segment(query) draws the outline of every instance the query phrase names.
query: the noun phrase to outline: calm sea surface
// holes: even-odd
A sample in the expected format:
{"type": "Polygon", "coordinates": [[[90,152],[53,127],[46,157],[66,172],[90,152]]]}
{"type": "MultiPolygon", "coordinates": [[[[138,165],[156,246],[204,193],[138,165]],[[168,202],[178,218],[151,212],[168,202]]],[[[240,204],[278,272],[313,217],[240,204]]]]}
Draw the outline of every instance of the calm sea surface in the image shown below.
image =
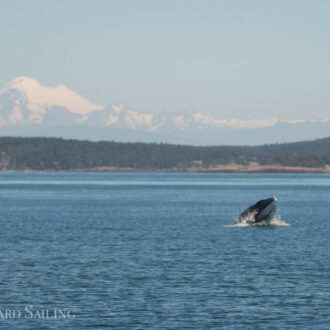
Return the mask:
{"type": "Polygon", "coordinates": [[[131,329],[183,329],[187,328],[262,329],[330,329],[330,175],[246,174],[83,173],[50,173],[46,174],[2,173],[0,177],[0,254],[0,329],[93,329],[98,328],[131,329]],[[280,218],[291,225],[278,227],[229,227],[242,210],[259,200],[277,195],[278,207],[280,218]]]}

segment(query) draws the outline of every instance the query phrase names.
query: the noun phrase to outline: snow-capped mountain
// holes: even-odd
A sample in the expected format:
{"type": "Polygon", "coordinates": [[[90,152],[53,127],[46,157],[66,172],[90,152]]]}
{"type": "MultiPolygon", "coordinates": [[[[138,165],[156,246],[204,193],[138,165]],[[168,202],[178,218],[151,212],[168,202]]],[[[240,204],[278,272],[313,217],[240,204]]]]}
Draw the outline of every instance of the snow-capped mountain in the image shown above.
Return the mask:
{"type": "Polygon", "coordinates": [[[93,111],[98,111],[104,108],[98,105],[93,104],[86,99],[75,92],[62,85],[59,85],[53,88],[44,86],[34,79],[26,77],[18,77],[4,86],[0,91],[0,126],[5,126],[19,124],[26,124],[47,123],[52,124],[52,120],[62,121],[64,124],[67,119],[69,124],[73,121],[81,121],[85,115],[93,111]]]}
{"type": "Polygon", "coordinates": [[[317,120],[313,119],[294,121],[281,120],[273,118],[267,120],[253,119],[244,121],[236,118],[223,119],[216,118],[203,112],[192,113],[181,111],[173,114],[161,109],[153,112],[139,111],[122,104],[105,107],[94,104],[79,94],[62,85],[51,87],[44,86],[34,79],[26,77],[19,77],[0,88],[0,135],[51,136],[57,136],[97,140],[102,139],[109,139],[127,141],[145,141],[202,144],[234,144],[238,143],[251,144],[279,142],[323,137],[329,135],[330,119],[317,120]]]}

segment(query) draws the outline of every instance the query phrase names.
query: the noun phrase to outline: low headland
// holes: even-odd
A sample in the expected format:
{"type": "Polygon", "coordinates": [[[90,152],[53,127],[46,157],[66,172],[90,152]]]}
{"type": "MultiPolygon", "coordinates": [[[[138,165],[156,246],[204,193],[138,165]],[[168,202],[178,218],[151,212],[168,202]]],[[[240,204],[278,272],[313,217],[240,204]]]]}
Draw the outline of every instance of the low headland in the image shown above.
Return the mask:
{"type": "Polygon", "coordinates": [[[41,172],[63,171],[90,172],[94,171],[105,172],[117,171],[146,172],[200,172],[257,173],[330,173],[330,137],[311,141],[253,146],[199,146],[179,145],[160,143],[131,143],[107,141],[96,142],[55,138],[48,138],[0,137],[0,171],[5,172],[18,171],[41,172]]]}

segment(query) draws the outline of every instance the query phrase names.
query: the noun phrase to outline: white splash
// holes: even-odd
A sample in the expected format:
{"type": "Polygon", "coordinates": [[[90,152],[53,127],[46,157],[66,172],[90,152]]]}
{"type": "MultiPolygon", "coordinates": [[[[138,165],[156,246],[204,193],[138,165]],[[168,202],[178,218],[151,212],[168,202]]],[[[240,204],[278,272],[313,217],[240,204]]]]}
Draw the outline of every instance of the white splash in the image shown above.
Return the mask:
{"type": "Polygon", "coordinates": [[[223,227],[255,227],[259,226],[266,227],[288,226],[290,226],[291,225],[285,222],[285,221],[281,219],[280,215],[277,215],[277,216],[269,221],[270,222],[263,221],[255,223],[251,223],[251,221],[249,221],[249,217],[246,218],[242,220],[243,221],[237,224],[227,225],[223,225],[223,227]]]}

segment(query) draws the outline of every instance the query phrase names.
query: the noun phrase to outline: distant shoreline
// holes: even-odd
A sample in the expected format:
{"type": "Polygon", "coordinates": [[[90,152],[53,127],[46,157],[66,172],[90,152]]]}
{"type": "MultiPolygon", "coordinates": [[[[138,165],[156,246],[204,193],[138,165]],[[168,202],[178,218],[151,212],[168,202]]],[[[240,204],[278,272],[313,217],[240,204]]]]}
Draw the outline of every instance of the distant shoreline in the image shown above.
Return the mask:
{"type": "Polygon", "coordinates": [[[280,166],[275,166],[271,165],[265,166],[254,164],[246,165],[230,164],[228,165],[220,165],[216,167],[208,168],[174,168],[165,170],[163,169],[136,169],[130,168],[108,167],[96,167],[88,169],[56,170],[32,170],[28,169],[24,170],[1,170],[0,173],[82,173],[116,172],[139,173],[275,173],[282,174],[280,173],[305,174],[309,173],[322,174],[330,174],[330,166],[326,166],[325,168],[300,167],[280,166]]]}
{"type": "Polygon", "coordinates": [[[298,167],[280,166],[272,166],[248,165],[241,165],[231,164],[229,165],[220,165],[216,167],[208,168],[189,168],[181,169],[175,168],[167,170],[153,169],[144,169],[138,170],[130,168],[103,167],[99,167],[90,169],[77,169],[72,172],[148,172],[171,173],[234,173],[303,173],[330,173],[330,166],[326,166],[325,168],[298,167]]]}
{"type": "Polygon", "coordinates": [[[97,142],[73,140],[68,140],[57,138],[34,138],[0,137],[0,171],[5,172],[19,171],[26,172],[161,172],[174,173],[178,172],[195,173],[330,173],[330,137],[313,141],[257,146],[252,147],[246,146],[219,146],[207,147],[135,142],[136,143],[126,143],[110,141],[97,142]]]}

